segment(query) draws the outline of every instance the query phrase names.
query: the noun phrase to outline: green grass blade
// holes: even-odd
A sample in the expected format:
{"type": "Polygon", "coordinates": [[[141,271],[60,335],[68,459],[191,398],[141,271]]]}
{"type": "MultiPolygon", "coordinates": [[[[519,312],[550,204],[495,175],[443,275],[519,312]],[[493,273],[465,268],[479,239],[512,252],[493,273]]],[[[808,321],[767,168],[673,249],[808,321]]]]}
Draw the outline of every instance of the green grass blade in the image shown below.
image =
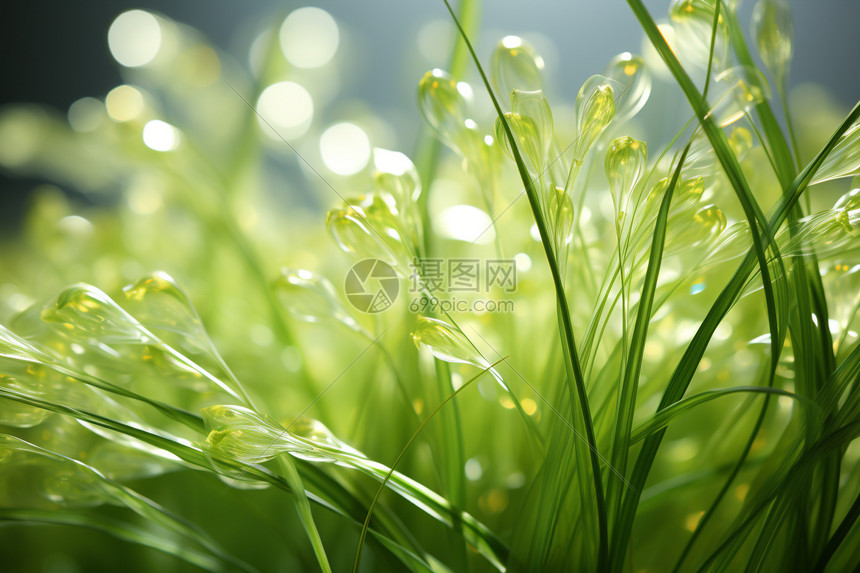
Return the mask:
{"type": "MultiPolygon", "coordinates": [[[[689,142],[681,154],[669,184],[664,194],[656,220],[649,258],[628,353],[619,395],[615,432],[613,436],[613,448],[610,462],[622,475],[626,474],[637,391],[649,326],[652,315],[652,309],[663,256],[669,212],[675,188],[679,180],[681,171],[690,148],[689,142]]],[[[613,480],[608,485],[607,495],[608,503],[615,513],[620,506],[624,491],[620,484],[613,480]]]]}
{"type": "Polygon", "coordinates": [[[599,532],[598,566],[602,568],[606,562],[608,555],[608,529],[599,458],[583,375],[574,338],[570,310],[566,297],[562,278],[553,248],[553,242],[543,217],[536,191],[513,134],[471,43],[455,14],[448,0],[443,0],[449,12],[466,44],[505,131],[538,228],[541,240],[552,275],[561,323],[569,394],[572,413],[576,411],[575,403],[578,401],[589,450],[599,532]],[[575,399],[572,383],[576,386],[575,399]]]}
{"type": "MultiPolygon", "coordinates": [[[[441,411],[444,406],[462,391],[483,375],[506,359],[504,357],[467,381],[440,403],[427,417],[414,432],[403,447],[376,492],[367,511],[367,516],[364,522],[356,551],[353,569],[353,573],[358,573],[361,560],[362,551],[372,515],[378,500],[386,485],[392,477],[398,465],[415,440],[422,431],[434,416],[441,411]]],[[[502,563],[494,563],[498,568],[503,569],[502,563]]]]}
{"type": "Polygon", "coordinates": [[[739,393],[747,393],[783,396],[795,400],[800,404],[808,408],[817,415],[821,416],[821,410],[816,403],[794,393],[775,388],[755,386],[740,386],[736,387],[704,391],[676,402],[669,406],[659,411],[638,425],[632,433],[630,440],[631,444],[637,443],[669,425],[678,417],[688,413],[697,407],[714,399],[739,393]]]}
{"type": "Polygon", "coordinates": [[[206,571],[228,572],[237,570],[233,567],[228,567],[221,561],[206,553],[189,547],[180,541],[161,535],[125,521],[96,514],[83,514],[78,511],[58,509],[47,510],[23,508],[0,508],[0,522],[17,522],[25,524],[45,524],[83,527],[103,532],[123,541],[151,548],[175,557],[206,571]]]}
{"type": "MultiPolygon", "coordinates": [[[[661,401],[660,410],[682,398],[717,327],[741,294],[744,285],[755,267],[755,254],[750,250],[705,317],[674,372],[661,401]]],[[[613,554],[618,555],[624,554],[641,492],[665,433],[661,431],[645,440],[637,460],[630,480],[632,488],[625,497],[619,522],[619,533],[615,538],[618,544],[613,546],[613,554]]],[[[825,145],[816,156],[795,178],[789,190],[779,202],[770,220],[770,230],[771,236],[782,225],[789,213],[811,181],[815,173],[841,137],[860,116],[860,103],[857,103],[825,145]]]]}

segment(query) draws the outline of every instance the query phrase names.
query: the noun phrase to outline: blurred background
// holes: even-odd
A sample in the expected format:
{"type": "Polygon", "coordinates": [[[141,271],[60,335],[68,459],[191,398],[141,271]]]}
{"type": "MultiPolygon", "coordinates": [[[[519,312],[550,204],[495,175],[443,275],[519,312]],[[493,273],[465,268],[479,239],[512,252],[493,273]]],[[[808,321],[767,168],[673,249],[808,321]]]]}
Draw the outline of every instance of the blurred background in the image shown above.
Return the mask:
{"type": "MultiPolygon", "coordinates": [[[[112,21],[124,10],[142,8],[196,28],[220,51],[233,57],[239,66],[249,66],[249,51],[261,28],[276,23],[304,4],[297,2],[207,0],[130,2],[123,0],[104,0],[76,3],[53,1],[5,4],[0,22],[0,104],[31,102],[51,106],[64,114],[75,101],[87,96],[101,99],[123,80],[123,69],[111,55],[107,31],[112,21]]],[[[340,111],[352,105],[365,106],[384,123],[384,144],[410,154],[421,122],[415,102],[415,86],[425,70],[447,64],[453,31],[442,1],[369,0],[364,2],[321,0],[314,2],[335,20],[334,39],[318,34],[317,54],[332,49],[326,72],[337,76],[326,80],[338,84],[332,91],[340,111]]],[[[570,102],[585,77],[602,70],[608,60],[623,49],[639,53],[643,34],[623,0],[604,1],[582,0],[561,3],[547,0],[535,0],[527,5],[513,0],[485,0],[481,12],[480,56],[487,59],[492,46],[504,35],[516,33],[531,41],[545,58],[550,92],[570,102]]],[[[860,3],[855,0],[790,1],[796,30],[790,85],[817,84],[824,92],[800,89],[801,103],[830,96],[827,106],[848,109],[860,96],[860,80],[854,60],[860,49],[856,25],[860,18],[860,3]]],[[[39,174],[13,173],[0,167],[0,220],[5,235],[14,233],[27,202],[28,193],[41,181],[39,174]]],[[[655,0],[646,3],[656,18],[665,18],[667,1],[655,0]]],[[[740,21],[748,26],[753,2],[742,2],[740,21]]],[[[664,102],[665,110],[675,110],[679,99],[674,92],[664,102]]],[[[92,201],[68,185],[64,191],[83,201],[92,201]]],[[[237,109],[245,104],[236,96],[237,109]]],[[[659,107],[652,97],[651,108],[659,107]]]]}

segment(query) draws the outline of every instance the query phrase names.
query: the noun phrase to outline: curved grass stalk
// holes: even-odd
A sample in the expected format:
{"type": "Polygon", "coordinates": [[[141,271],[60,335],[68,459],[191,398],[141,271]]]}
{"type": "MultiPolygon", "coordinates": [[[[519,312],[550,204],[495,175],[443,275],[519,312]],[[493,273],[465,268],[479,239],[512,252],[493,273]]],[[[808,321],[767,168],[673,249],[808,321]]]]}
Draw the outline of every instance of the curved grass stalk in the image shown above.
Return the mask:
{"type": "MultiPolygon", "coordinates": [[[[0,387],[0,397],[72,417],[134,438],[170,453],[193,468],[221,475],[229,479],[235,479],[237,475],[269,484],[289,493],[293,493],[286,480],[259,464],[245,464],[236,460],[218,459],[219,466],[213,464],[205,452],[199,448],[169,436],[158,434],[90,412],[51,401],[25,395],[0,387]]],[[[433,518],[449,526],[460,520],[463,525],[463,537],[490,561],[504,562],[508,549],[487,527],[428,488],[396,472],[391,479],[391,489],[433,518]]],[[[311,465],[299,472],[303,480],[326,493],[323,497],[308,490],[308,499],[358,524],[362,523],[361,519],[351,516],[346,507],[339,500],[348,502],[355,510],[363,512],[362,506],[353,496],[326,474],[316,470],[311,465]]],[[[336,461],[381,481],[390,469],[365,457],[333,450],[340,455],[336,461]]],[[[396,534],[396,530],[374,532],[381,542],[392,544],[399,552],[415,553],[390,536],[396,534]]]]}
{"type": "Polygon", "coordinates": [[[585,430],[589,453],[599,530],[598,568],[602,568],[608,559],[608,529],[599,458],[583,375],[574,338],[570,311],[556,257],[552,245],[552,240],[541,212],[540,203],[510,127],[493,92],[490,83],[464,30],[447,0],[443,0],[463,39],[467,46],[504,128],[537,225],[551,273],[555,289],[562,334],[569,396],[572,416],[576,410],[575,404],[578,400],[582,424],[585,430]],[[573,382],[576,387],[576,400],[574,396],[573,382]]]}
{"type": "MultiPolygon", "coordinates": [[[[755,254],[751,248],[705,317],[675,370],[663,395],[659,408],[663,409],[682,398],[716,328],[736,301],[755,266],[755,254]]],[[[839,139],[860,116],[860,103],[857,103],[828,141],[815,157],[796,177],[788,190],[779,201],[769,222],[771,237],[786,219],[790,210],[797,202],[828,155],[835,147],[839,139]]],[[[613,554],[624,555],[640,494],[635,493],[644,485],[665,432],[661,431],[645,440],[636,462],[631,478],[632,490],[626,495],[622,508],[619,532],[613,554]]]]}
{"type": "MultiPolygon", "coordinates": [[[[441,402],[418,427],[403,447],[395,460],[392,464],[388,473],[382,481],[373,498],[367,512],[367,516],[364,521],[356,552],[353,569],[353,573],[358,573],[361,560],[362,551],[372,515],[378,500],[386,485],[392,477],[400,462],[417,437],[435,415],[450,401],[458,394],[492,368],[504,361],[506,357],[497,361],[489,367],[467,381],[441,402]]],[[[500,561],[492,564],[501,571],[505,569],[500,561]]]]}

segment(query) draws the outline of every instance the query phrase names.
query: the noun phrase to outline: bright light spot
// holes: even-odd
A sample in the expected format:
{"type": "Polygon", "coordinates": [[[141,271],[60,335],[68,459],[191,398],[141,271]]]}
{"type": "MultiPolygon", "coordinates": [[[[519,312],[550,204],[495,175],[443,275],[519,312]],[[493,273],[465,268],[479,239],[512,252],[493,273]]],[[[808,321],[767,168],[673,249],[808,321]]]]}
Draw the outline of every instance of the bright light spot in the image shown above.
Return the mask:
{"type": "Polygon", "coordinates": [[[311,280],[313,277],[313,273],[307,270],[303,269],[300,269],[296,271],[296,275],[301,279],[306,280],[311,280]]]}
{"type": "Polygon", "coordinates": [[[94,230],[93,226],[90,221],[80,216],[74,215],[63,217],[58,224],[59,228],[70,235],[85,236],[91,235],[94,230]]]}
{"type": "Polygon", "coordinates": [[[506,409],[513,409],[516,405],[514,401],[506,394],[499,397],[499,402],[502,407],[506,409]]]}
{"type": "Polygon", "coordinates": [[[530,398],[524,398],[520,403],[523,410],[526,414],[530,416],[534,415],[537,411],[537,405],[535,401],[530,398]]]}
{"type": "Polygon", "coordinates": [[[591,219],[592,215],[592,211],[587,207],[583,207],[580,214],[580,223],[584,225],[588,223],[591,219]]]}
{"type": "Polygon", "coordinates": [[[473,92],[471,87],[468,83],[464,82],[457,82],[457,91],[465,98],[470,100],[473,96],[473,92]]]}
{"type": "Polygon", "coordinates": [[[161,195],[156,189],[149,185],[143,184],[139,184],[130,189],[127,196],[127,201],[130,209],[134,212],[140,215],[146,215],[151,214],[158,210],[163,204],[161,195]]]}
{"type": "Polygon", "coordinates": [[[82,132],[89,132],[93,131],[99,127],[103,121],[105,108],[102,102],[92,97],[84,97],[73,102],[69,108],[68,115],[69,124],[75,131],[82,132]]]}
{"type": "Polygon", "coordinates": [[[693,295],[699,294],[705,290],[705,285],[702,283],[698,283],[693,285],[692,285],[690,289],[690,294],[693,295]]]}
{"type": "Polygon", "coordinates": [[[157,19],[150,13],[140,10],[130,10],[119,15],[110,26],[108,34],[108,44],[112,55],[120,64],[129,67],[136,67],[150,63],[156,55],[161,45],[162,39],[161,29],[157,19]]]}
{"type": "Polygon", "coordinates": [[[522,44],[522,39],[518,36],[513,35],[509,35],[504,37],[501,42],[504,47],[510,49],[514,49],[520,47],[522,44]]]}
{"type": "Polygon", "coordinates": [[[445,237],[470,243],[484,244],[492,242],[495,237],[495,231],[492,226],[492,220],[485,212],[478,208],[470,205],[456,205],[443,210],[434,220],[434,226],[438,234],[445,237]]]}
{"type": "Polygon", "coordinates": [[[831,334],[835,334],[839,332],[840,326],[838,321],[834,319],[828,319],[828,323],[829,329],[831,334]]]}
{"type": "Polygon", "coordinates": [[[312,97],[305,88],[294,82],[286,81],[273,84],[265,88],[258,99],[257,108],[262,118],[257,119],[266,134],[278,141],[279,135],[287,139],[292,139],[303,135],[309,127],[313,116],[314,108],[312,97]],[[276,133],[272,133],[271,127],[275,129],[276,133]]]}
{"type": "Polygon", "coordinates": [[[685,520],[685,528],[689,531],[695,531],[700,521],[704,515],[706,511],[700,511],[695,513],[688,515],[685,520]]]}
{"type": "Polygon", "coordinates": [[[330,61],[336,53],[339,42],[339,33],[337,24],[329,13],[319,8],[313,7],[306,7],[295,10],[286,18],[281,26],[279,34],[279,40],[282,52],[289,62],[299,68],[316,68],[324,65],[330,61]]]}
{"type": "Polygon", "coordinates": [[[370,144],[367,134],[355,124],[346,122],[333,125],[324,132],[320,139],[320,150],[323,162],[332,172],[341,175],[351,175],[358,172],[365,167],[370,158],[370,144]]]}
{"type": "Polygon", "coordinates": [[[462,377],[459,373],[453,372],[455,373],[451,373],[451,381],[452,387],[455,391],[460,389],[464,385],[464,381],[462,377]]]}
{"type": "Polygon", "coordinates": [[[669,449],[669,455],[674,460],[680,462],[691,460],[698,452],[696,441],[690,438],[682,438],[671,445],[669,449]]]}
{"type": "Polygon", "coordinates": [[[483,474],[483,469],[480,462],[475,458],[470,458],[465,464],[465,474],[467,478],[471,481],[476,481],[480,479],[483,474]]]}
{"type": "Polygon", "coordinates": [[[722,322],[716,329],[713,335],[715,339],[720,340],[726,340],[732,335],[733,329],[729,323],[722,322]]]}
{"type": "Polygon", "coordinates": [[[540,232],[538,227],[536,223],[531,226],[530,231],[530,235],[534,241],[539,242],[541,242],[540,232]]]}
{"type": "Polygon", "coordinates": [[[484,139],[484,143],[488,146],[492,146],[494,142],[494,138],[490,135],[485,135],[484,139]]]}
{"type": "Polygon", "coordinates": [[[464,124],[467,129],[474,130],[478,129],[478,125],[477,124],[474,120],[470,119],[466,119],[464,123],[464,124]]]}
{"type": "Polygon", "coordinates": [[[118,122],[125,122],[134,119],[140,115],[144,108],[144,101],[143,96],[139,90],[129,85],[120,85],[110,91],[107,95],[105,101],[107,112],[110,118],[118,122]]]}
{"type": "Polygon", "coordinates": [[[749,344],[771,344],[771,339],[770,332],[759,336],[750,341],[749,344]]]}
{"type": "Polygon", "coordinates": [[[517,271],[521,272],[525,272],[531,269],[532,265],[532,261],[528,255],[524,253],[519,253],[514,256],[514,260],[516,267],[517,271]]]}
{"type": "Polygon", "coordinates": [[[381,172],[399,176],[403,175],[413,168],[413,162],[404,154],[399,152],[378,148],[373,148],[373,160],[376,170],[381,172]]]}
{"type": "Polygon", "coordinates": [[[525,485],[526,481],[525,475],[521,472],[516,472],[507,476],[506,481],[506,486],[511,489],[517,489],[525,485]]]}
{"type": "Polygon", "coordinates": [[[144,126],[143,133],[143,140],[146,146],[156,151],[164,152],[173,150],[178,146],[179,140],[179,133],[177,129],[171,125],[160,120],[151,120],[144,126]]]}

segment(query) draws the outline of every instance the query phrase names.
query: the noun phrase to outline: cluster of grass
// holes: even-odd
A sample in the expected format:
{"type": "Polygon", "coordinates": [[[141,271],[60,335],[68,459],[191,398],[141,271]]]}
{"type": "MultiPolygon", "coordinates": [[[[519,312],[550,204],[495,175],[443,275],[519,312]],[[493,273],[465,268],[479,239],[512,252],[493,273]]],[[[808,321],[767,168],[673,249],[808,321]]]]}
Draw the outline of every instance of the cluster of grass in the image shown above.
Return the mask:
{"type": "MultiPolygon", "coordinates": [[[[193,118],[200,101],[183,101],[170,62],[139,72],[144,114],[78,134],[44,111],[24,107],[3,111],[0,133],[23,136],[31,151],[1,155],[8,167],[36,169],[88,193],[118,188],[124,199],[77,211],[52,189],[41,192],[19,239],[3,245],[0,362],[0,520],[44,529],[5,528],[4,542],[19,542],[10,566],[34,569],[67,552],[86,569],[115,569],[119,554],[85,555],[107,535],[123,540],[123,558],[141,569],[441,571],[844,571],[859,567],[860,465],[860,345],[857,334],[860,189],[844,188],[834,207],[811,212],[816,186],[860,174],[860,105],[855,106],[814,157],[803,159],[787,107],[787,78],[792,52],[791,19],[783,2],[759,0],[752,36],[775,91],[756,67],[732,2],[675,0],[659,28],[640,0],[627,0],[652,47],[651,59],[673,77],[692,110],[685,125],[655,157],[631,120],[647,103],[652,85],[646,58],[624,53],[582,84],[570,122],[555,116],[544,93],[543,60],[529,43],[511,35],[498,43],[486,69],[469,42],[479,19],[476,3],[465,1],[450,16],[460,34],[448,70],[430,70],[418,85],[418,104],[428,128],[413,157],[377,148],[369,170],[343,182],[370,190],[342,200],[323,223],[296,212],[283,214],[260,187],[275,152],[260,140],[254,107],[243,106],[210,134],[188,126],[177,149],[161,154],[140,144],[141,127],[152,117],[193,118]],[[414,313],[408,297],[444,298],[415,259],[515,259],[519,272],[516,293],[494,286],[485,295],[516,302],[516,313],[414,313]],[[354,260],[383,259],[400,275],[402,296],[385,313],[362,314],[336,289],[354,260]],[[493,223],[464,240],[438,220],[450,205],[480,206],[493,223]],[[492,135],[481,129],[471,95],[480,88],[488,92],[495,114],[492,135]],[[72,525],[96,531],[69,543],[58,541],[72,525]],[[478,73],[474,87],[462,80],[473,63],[478,73]]],[[[272,40],[255,79],[223,67],[224,80],[200,89],[216,109],[288,75],[272,40]]],[[[177,27],[172,49],[200,55],[199,38],[177,27]]],[[[321,192],[338,191],[313,173],[321,192]]]]}

